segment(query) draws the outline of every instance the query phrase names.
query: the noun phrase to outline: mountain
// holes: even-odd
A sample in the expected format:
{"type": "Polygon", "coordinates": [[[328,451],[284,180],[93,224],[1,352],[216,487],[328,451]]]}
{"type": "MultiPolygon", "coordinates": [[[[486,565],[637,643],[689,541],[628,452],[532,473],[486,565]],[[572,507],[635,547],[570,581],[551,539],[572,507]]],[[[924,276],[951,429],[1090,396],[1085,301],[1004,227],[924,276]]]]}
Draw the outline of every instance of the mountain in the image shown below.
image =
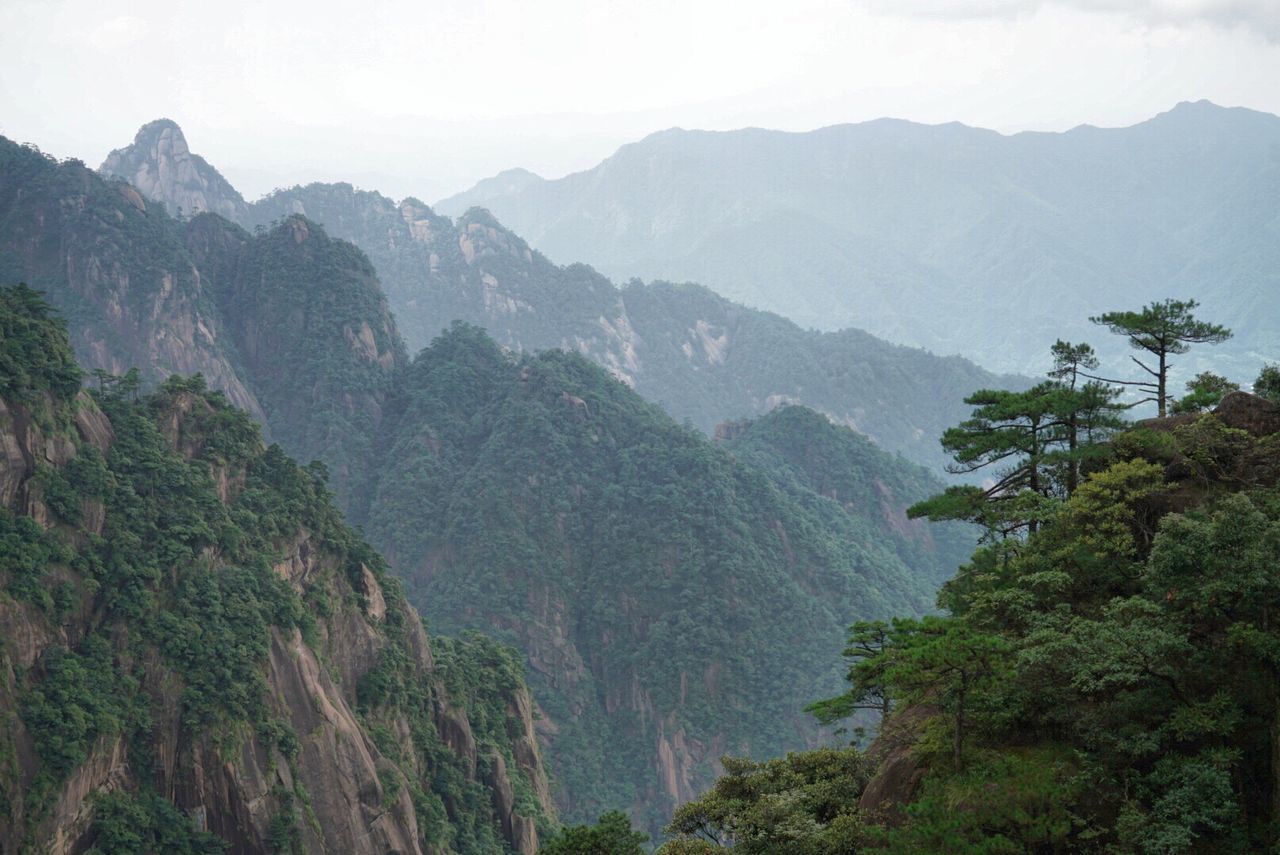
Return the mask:
{"type": "MultiPolygon", "coordinates": [[[[556,266],[483,210],[469,210],[453,221],[411,197],[400,202],[344,184],[313,184],[278,191],[252,204],[242,226],[267,228],[299,214],[364,250],[375,267],[410,353],[424,346],[454,319],[482,326],[503,346],[525,351],[560,348],[582,352],[676,416],[708,432],[726,418],[761,414],[781,402],[802,403],[872,436],[885,447],[936,467],[945,461],[935,437],[968,414],[962,397],[981,386],[1026,384],[1019,378],[993,376],[967,361],[896,346],[853,329],[827,335],[807,331],[775,315],[744,308],[697,286],[634,282],[621,289],[585,265],[556,266]]],[[[533,184],[536,175],[505,176],[502,185],[533,184]]]]}
{"type": "Polygon", "coordinates": [[[372,265],[356,246],[329,237],[318,225],[296,216],[253,235],[213,212],[176,220],[129,185],[101,177],[73,160],[59,163],[35,151],[0,140],[0,283],[24,282],[43,291],[68,320],[77,355],[86,366],[119,375],[136,366],[151,385],[173,374],[198,374],[261,422],[271,438],[302,460],[319,459],[329,467],[332,487],[344,508],[352,501],[369,466],[370,445],[395,368],[408,359],[372,265]]]}
{"type": "Polygon", "coordinates": [[[244,199],[217,170],[201,157],[191,153],[183,132],[176,123],[168,119],[160,119],[142,126],[130,146],[112,151],[105,160],[100,172],[125,179],[148,198],[161,202],[172,216],[191,216],[206,212],[215,213],[233,221],[242,221],[249,211],[244,199]]]}
{"type": "Polygon", "coordinates": [[[59,161],[0,137],[0,283],[24,282],[44,292],[69,322],[77,358],[86,366],[119,374],[137,366],[148,380],[162,380],[172,373],[202,373],[213,387],[224,390],[233,403],[260,417],[261,406],[240,375],[240,367],[200,272],[176,233],[176,223],[156,204],[149,204],[131,185],[106,181],[77,161],[59,161]]]}
{"type": "Polygon", "coordinates": [[[528,656],[530,684],[545,713],[541,724],[567,819],[593,819],[603,809],[627,807],[649,832],[660,829],[672,809],[714,779],[722,753],[774,753],[815,743],[820,737],[795,699],[822,696],[840,677],[830,658],[850,619],[929,610],[937,585],[973,545],[965,528],[908,522],[905,507],[942,487],[937,478],[807,409],[786,406],[754,422],[725,425],[721,445],[678,423],[581,355],[554,350],[522,357],[504,352],[480,329],[458,323],[413,360],[389,401],[378,447],[385,449],[365,529],[406,582],[409,597],[436,630],[450,634],[475,628],[518,646],[528,656]]]}
{"type": "Polygon", "coordinates": [[[534,733],[536,713],[513,654],[484,638],[430,639],[380,557],[344,523],[325,489],[321,469],[298,467],[275,446],[264,447],[248,417],[198,379],[171,378],[152,395],[84,393],[65,332],[35,292],[16,286],[0,293],[0,568],[0,847],[3,851],[245,853],[292,851],[358,853],[532,853],[556,820],[534,733]]]}
{"type": "Polygon", "coordinates": [[[329,237],[322,228],[300,216],[291,216],[272,229],[253,236],[217,215],[203,214],[186,222],[183,236],[188,250],[209,279],[209,290],[238,353],[243,372],[261,404],[272,438],[303,460],[321,459],[328,467],[340,506],[349,508],[371,463],[372,441],[380,422],[383,402],[390,390],[395,369],[408,359],[371,263],[354,245],[329,237]]]}
{"type": "Polygon", "coordinates": [[[695,280],[727,297],[828,331],[851,325],[885,338],[942,353],[959,353],[1000,371],[1039,373],[1047,362],[1044,345],[1058,337],[1092,340],[1116,369],[1129,367],[1122,341],[1110,342],[1086,318],[1171,296],[1201,300],[1205,315],[1236,330],[1234,342],[1188,361],[1187,369],[1209,368],[1251,378],[1261,359],[1280,359],[1280,333],[1266,320],[1280,312],[1280,214],[1271,202],[1280,190],[1280,117],[1203,102],[1184,104],[1133,127],[1110,129],[1083,126],[1064,133],[1021,133],[1009,136],[953,123],[934,127],[888,119],[797,133],[750,129],[727,132],[668,130],[623,147],[593,169],[496,195],[492,181],[439,203],[438,211],[454,216],[479,203],[553,259],[591,263],[609,276],[695,280]]]}

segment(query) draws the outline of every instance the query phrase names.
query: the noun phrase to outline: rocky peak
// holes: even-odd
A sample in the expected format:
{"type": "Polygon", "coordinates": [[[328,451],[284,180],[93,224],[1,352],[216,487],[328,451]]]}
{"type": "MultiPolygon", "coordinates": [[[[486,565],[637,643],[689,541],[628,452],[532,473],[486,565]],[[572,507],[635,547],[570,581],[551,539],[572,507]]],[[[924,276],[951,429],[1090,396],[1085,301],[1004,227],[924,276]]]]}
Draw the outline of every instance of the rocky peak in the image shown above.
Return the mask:
{"type": "Polygon", "coordinates": [[[489,255],[509,255],[530,264],[533,260],[533,253],[526,242],[506,228],[486,209],[477,207],[469,210],[457,220],[459,246],[469,265],[477,259],[489,255]]]}
{"type": "Polygon", "coordinates": [[[180,127],[170,119],[158,119],[141,127],[131,145],[111,152],[98,170],[104,175],[121,178],[133,185],[146,196],[165,205],[171,214],[193,215],[205,212],[216,213],[242,224],[248,216],[248,207],[243,198],[217,170],[201,157],[192,153],[180,127]]]}

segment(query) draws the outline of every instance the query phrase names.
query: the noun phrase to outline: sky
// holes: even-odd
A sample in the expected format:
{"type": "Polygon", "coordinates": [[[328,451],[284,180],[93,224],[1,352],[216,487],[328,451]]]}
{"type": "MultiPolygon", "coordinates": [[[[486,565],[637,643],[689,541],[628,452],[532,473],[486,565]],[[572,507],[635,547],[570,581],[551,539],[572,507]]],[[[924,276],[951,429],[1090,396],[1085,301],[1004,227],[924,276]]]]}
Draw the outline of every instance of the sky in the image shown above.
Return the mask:
{"type": "Polygon", "coordinates": [[[252,200],[279,185],[335,180],[432,202],[506,168],[522,166],[550,178],[591,167],[623,144],[671,126],[720,130],[754,126],[797,131],[888,116],[930,123],[956,121],[1006,132],[1133,124],[1189,99],[1280,113],[1280,0],[593,0],[372,0],[342,4],[316,0],[202,1],[0,0],[0,134],[97,166],[111,149],[128,144],[139,126],[162,115],[180,122],[190,143],[252,200]]]}

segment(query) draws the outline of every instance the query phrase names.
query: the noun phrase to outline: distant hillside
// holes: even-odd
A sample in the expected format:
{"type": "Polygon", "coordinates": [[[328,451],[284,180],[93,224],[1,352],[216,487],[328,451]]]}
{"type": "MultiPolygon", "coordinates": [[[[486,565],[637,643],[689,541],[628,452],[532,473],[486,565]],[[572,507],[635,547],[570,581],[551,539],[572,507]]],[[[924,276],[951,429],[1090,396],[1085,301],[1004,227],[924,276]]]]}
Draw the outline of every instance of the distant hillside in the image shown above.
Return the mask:
{"type": "Polygon", "coordinates": [[[492,182],[439,203],[440,212],[454,216],[479,203],[557,262],[590,262],[609,276],[696,280],[725,296],[827,330],[853,325],[893,341],[964,355],[996,370],[1037,373],[1045,367],[1044,341],[1090,338],[1119,366],[1126,354],[1087,323],[1088,316],[1172,295],[1200,299],[1206,315],[1235,329],[1236,341],[1188,362],[1184,375],[1206,364],[1247,379],[1261,358],[1280,359],[1280,332],[1270,322],[1280,311],[1280,117],[1201,102],[1186,104],[1130,128],[1106,129],[1084,126],[1065,133],[1000,134],[957,124],[926,126],[888,119],[797,134],[755,129],[719,133],[670,129],[624,147],[592,170],[494,195],[492,182]]]}
{"type": "MultiPolygon", "coordinates": [[[[722,420],[762,413],[784,401],[808,405],[875,438],[884,447],[936,467],[944,461],[935,437],[969,413],[961,399],[976,387],[1024,383],[990,374],[966,361],[896,346],[855,330],[826,335],[806,331],[780,317],[744,308],[695,285],[632,284],[620,289],[586,265],[554,265],[483,210],[470,210],[453,221],[412,198],[400,202],[344,184],[315,184],[278,191],[254,203],[242,224],[249,228],[266,227],[298,214],[362,248],[372,261],[410,352],[424,346],[454,319],[482,326],[502,345],[524,351],[559,348],[583,353],[674,414],[709,433],[722,420]]],[[[500,176],[489,189],[531,185],[542,181],[528,172],[500,176]]],[[[160,190],[161,199],[177,191],[160,190]]]]}
{"type": "Polygon", "coordinates": [[[388,406],[379,479],[365,528],[407,582],[410,598],[440,632],[481,629],[518,645],[528,655],[531,685],[545,712],[543,727],[567,819],[589,819],[608,807],[630,807],[650,831],[659,828],[674,805],[693,796],[714,777],[722,753],[769,753],[811,745],[817,734],[794,698],[819,697],[839,681],[830,657],[850,619],[930,609],[935,589],[973,545],[964,528],[908,522],[904,508],[941,487],[936,477],[811,411],[789,406],[755,422],[725,426],[722,447],[676,422],[581,356],[554,351],[518,358],[506,355],[478,328],[458,325],[416,357],[388,406]]]}

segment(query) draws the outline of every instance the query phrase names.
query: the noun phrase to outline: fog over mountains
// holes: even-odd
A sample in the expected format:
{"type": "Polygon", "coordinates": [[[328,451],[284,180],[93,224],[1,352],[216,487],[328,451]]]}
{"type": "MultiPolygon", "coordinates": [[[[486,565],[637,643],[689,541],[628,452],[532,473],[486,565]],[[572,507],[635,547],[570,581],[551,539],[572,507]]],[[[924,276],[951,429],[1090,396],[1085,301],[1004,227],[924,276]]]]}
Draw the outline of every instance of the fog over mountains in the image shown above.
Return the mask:
{"type": "Polygon", "coordinates": [[[1003,134],[953,123],[931,126],[889,119],[796,133],[751,129],[723,133],[670,129],[625,146],[593,169],[548,181],[520,172],[506,172],[436,206],[442,214],[456,214],[478,203],[556,262],[585,261],[613,278],[639,277],[697,281],[723,295],[821,329],[855,326],[895,342],[966,356],[993,370],[1039,373],[1046,364],[1045,344],[1059,337],[1090,338],[1117,370],[1124,366],[1124,347],[1088,324],[1088,316],[1173,295],[1200,299],[1206,315],[1233,328],[1235,340],[1184,365],[1250,378],[1260,360],[1280,358],[1280,333],[1267,322],[1280,308],[1280,117],[1201,101],[1184,104],[1130,128],[1081,127],[1062,133],[1003,134]]]}

